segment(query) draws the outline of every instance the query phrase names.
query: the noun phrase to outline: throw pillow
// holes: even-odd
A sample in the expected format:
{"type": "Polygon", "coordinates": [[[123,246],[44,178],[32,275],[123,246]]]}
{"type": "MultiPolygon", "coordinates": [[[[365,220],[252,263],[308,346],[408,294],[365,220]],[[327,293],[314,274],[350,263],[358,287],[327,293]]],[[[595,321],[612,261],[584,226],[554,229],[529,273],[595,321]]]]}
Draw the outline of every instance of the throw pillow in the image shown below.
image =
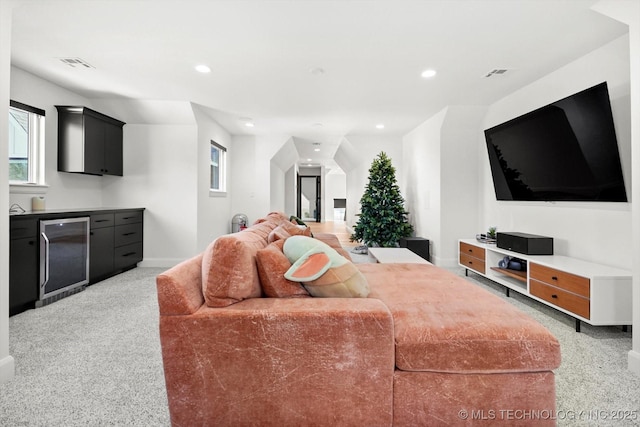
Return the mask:
{"type": "Polygon", "coordinates": [[[240,232],[221,236],[209,245],[203,256],[202,271],[203,292],[207,305],[211,307],[224,307],[241,301],[247,298],[261,297],[261,287],[255,258],[257,251],[266,247],[269,233],[276,226],[275,222],[265,222],[253,226],[240,232]]]}
{"type": "Polygon", "coordinates": [[[265,248],[258,251],[256,255],[259,276],[263,292],[267,297],[284,298],[291,298],[310,297],[309,293],[300,283],[291,281],[283,276],[292,265],[284,254],[282,250],[285,240],[281,239],[276,241],[265,248]]]}
{"type": "Polygon", "coordinates": [[[347,260],[326,244],[318,240],[304,236],[293,236],[285,240],[283,247],[283,252],[292,264],[285,274],[285,278],[289,280],[302,283],[307,291],[314,297],[368,297],[369,289],[366,279],[353,263],[347,260]]]}
{"type": "Polygon", "coordinates": [[[269,234],[268,238],[268,242],[271,243],[275,241],[285,239],[291,236],[296,235],[301,235],[310,236],[311,232],[310,228],[304,227],[299,227],[287,221],[283,221],[269,234]]]}
{"type": "Polygon", "coordinates": [[[291,215],[289,219],[290,222],[297,225],[301,227],[309,228],[309,235],[310,237],[314,237],[313,233],[311,233],[310,229],[306,223],[295,215],[291,215]]]}

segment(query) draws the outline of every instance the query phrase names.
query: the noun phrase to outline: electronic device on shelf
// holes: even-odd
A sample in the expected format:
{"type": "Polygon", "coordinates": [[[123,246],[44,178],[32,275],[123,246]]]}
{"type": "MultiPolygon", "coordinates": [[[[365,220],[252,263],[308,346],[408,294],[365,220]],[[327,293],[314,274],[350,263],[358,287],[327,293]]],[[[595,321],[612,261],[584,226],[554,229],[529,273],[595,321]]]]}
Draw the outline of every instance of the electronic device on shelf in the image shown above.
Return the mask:
{"type": "Polygon", "coordinates": [[[476,240],[482,243],[490,244],[494,244],[496,243],[496,239],[494,238],[492,238],[485,234],[477,234],[476,236],[476,240]]]}

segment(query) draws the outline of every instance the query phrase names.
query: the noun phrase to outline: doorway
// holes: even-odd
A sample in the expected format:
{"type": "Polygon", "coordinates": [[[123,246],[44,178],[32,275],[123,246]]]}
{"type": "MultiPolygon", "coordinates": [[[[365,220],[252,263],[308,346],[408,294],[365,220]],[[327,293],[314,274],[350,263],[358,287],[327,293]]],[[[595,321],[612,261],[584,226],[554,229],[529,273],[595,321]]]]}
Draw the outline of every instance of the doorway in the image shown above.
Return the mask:
{"type": "Polygon", "coordinates": [[[297,216],[304,221],[310,221],[321,222],[321,176],[304,176],[298,175],[297,196],[297,216]]]}

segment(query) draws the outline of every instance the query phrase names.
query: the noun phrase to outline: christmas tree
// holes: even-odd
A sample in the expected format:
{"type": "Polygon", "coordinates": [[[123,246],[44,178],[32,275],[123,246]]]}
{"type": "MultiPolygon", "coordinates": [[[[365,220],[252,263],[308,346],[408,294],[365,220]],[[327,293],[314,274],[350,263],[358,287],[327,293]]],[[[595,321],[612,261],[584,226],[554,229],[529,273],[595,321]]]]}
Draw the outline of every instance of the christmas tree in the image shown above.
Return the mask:
{"type": "Polygon", "coordinates": [[[368,246],[395,247],[401,238],[410,236],[413,231],[413,226],[407,221],[407,213],[404,208],[404,201],[396,182],[395,171],[390,158],[382,151],[374,160],[369,171],[369,182],[360,201],[361,211],[350,240],[362,242],[368,246]]]}

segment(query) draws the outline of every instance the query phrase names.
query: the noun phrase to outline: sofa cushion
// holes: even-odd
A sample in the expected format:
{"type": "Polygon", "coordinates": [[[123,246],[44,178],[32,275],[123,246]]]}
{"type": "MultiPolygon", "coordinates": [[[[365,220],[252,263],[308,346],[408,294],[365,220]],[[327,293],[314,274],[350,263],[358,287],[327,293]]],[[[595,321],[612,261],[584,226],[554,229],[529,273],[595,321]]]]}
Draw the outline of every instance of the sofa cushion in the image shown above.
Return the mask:
{"type": "Polygon", "coordinates": [[[545,327],[512,305],[487,291],[454,274],[436,266],[423,264],[358,264],[358,268],[366,276],[371,290],[370,297],[382,300],[390,310],[394,319],[396,350],[396,366],[399,370],[462,373],[489,373],[546,371],[557,368],[560,363],[560,349],[558,341],[545,327]]]}
{"type": "Polygon", "coordinates": [[[256,255],[258,271],[261,285],[264,293],[267,297],[285,298],[302,297],[310,297],[308,291],[299,283],[288,280],[283,276],[292,265],[283,253],[282,248],[285,241],[283,238],[270,244],[265,248],[259,250],[256,255]]]}
{"type": "Polygon", "coordinates": [[[348,260],[352,262],[352,259],[348,252],[342,248],[339,240],[335,234],[329,233],[316,233],[311,236],[325,243],[337,251],[341,255],[348,260]]]}
{"type": "Polygon", "coordinates": [[[248,298],[261,297],[261,290],[258,272],[255,258],[257,251],[267,246],[267,239],[269,234],[277,225],[276,221],[262,221],[240,232],[221,236],[209,245],[203,254],[202,273],[203,292],[207,305],[211,307],[224,307],[248,298]]]}
{"type": "Polygon", "coordinates": [[[278,240],[282,240],[287,238],[291,236],[298,235],[311,236],[311,229],[307,227],[300,227],[295,225],[288,221],[282,221],[278,226],[271,231],[268,237],[268,242],[271,243],[278,240]]]}

